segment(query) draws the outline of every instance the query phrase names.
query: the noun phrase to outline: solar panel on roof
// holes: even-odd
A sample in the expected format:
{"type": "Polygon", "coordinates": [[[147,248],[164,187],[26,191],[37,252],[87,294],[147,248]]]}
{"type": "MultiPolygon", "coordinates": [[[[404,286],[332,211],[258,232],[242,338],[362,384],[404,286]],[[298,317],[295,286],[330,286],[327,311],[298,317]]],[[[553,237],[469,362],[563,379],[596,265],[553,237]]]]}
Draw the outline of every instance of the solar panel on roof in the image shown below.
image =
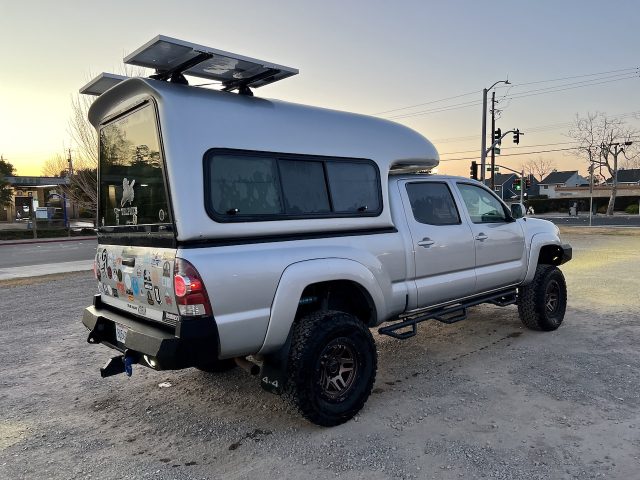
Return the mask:
{"type": "Polygon", "coordinates": [[[122,81],[129,77],[103,72],[81,88],[79,92],[83,94],[98,96],[122,81]]]}
{"type": "Polygon", "coordinates": [[[144,67],[156,69],[156,78],[167,79],[174,74],[183,74],[221,82],[225,91],[243,87],[257,88],[299,73],[297,69],[243,56],[236,54],[164,36],[159,35],[124,58],[124,63],[144,67]]]}

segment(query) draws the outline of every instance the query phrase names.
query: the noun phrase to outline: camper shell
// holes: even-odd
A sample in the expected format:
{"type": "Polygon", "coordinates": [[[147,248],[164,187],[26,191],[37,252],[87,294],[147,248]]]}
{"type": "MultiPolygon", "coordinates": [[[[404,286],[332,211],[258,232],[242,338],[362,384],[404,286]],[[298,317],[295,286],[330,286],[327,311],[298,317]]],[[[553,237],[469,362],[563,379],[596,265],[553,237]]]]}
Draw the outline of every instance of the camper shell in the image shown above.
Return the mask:
{"type": "MultiPolygon", "coordinates": [[[[382,119],[356,114],[202,88],[179,85],[152,79],[132,78],[123,81],[97,98],[89,112],[89,120],[98,129],[131,111],[146,105],[154,111],[157,121],[164,171],[177,243],[234,238],[387,228],[393,228],[387,188],[380,188],[380,210],[355,215],[328,214],[289,219],[281,216],[273,220],[247,221],[239,214],[240,221],[220,221],[207,212],[204,184],[206,154],[216,151],[225,151],[248,155],[252,153],[320,160],[369,162],[376,167],[380,186],[385,186],[389,175],[395,171],[428,171],[438,165],[438,154],[433,145],[420,134],[404,126],[382,119]]],[[[99,236],[115,238],[104,229],[99,229],[99,236]]]]}

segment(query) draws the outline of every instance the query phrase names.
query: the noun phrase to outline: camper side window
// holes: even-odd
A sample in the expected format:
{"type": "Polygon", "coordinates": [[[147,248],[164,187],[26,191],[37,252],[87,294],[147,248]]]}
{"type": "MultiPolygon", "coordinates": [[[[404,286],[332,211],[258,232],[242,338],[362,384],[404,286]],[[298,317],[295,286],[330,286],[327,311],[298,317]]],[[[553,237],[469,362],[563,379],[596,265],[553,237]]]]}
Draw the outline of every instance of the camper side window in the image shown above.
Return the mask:
{"type": "Polygon", "coordinates": [[[379,215],[381,211],[381,196],[379,174],[374,163],[366,160],[339,159],[299,155],[223,150],[210,150],[205,156],[205,189],[207,201],[207,211],[214,220],[225,222],[232,221],[257,221],[266,220],[379,215]]]}

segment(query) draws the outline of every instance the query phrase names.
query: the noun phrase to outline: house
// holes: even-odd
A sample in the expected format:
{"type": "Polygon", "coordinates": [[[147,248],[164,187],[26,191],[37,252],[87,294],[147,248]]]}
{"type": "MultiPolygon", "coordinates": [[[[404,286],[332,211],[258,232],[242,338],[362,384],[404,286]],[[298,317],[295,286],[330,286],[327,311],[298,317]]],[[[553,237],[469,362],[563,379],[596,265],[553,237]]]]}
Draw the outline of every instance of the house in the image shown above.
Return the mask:
{"type": "MultiPolygon", "coordinates": [[[[520,190],[515,187],[515,181],[521,177],[513,173],[495,173],[494,190],[497,195],[504,200],[508,200],[515,199],[520,197],[520,190]]],[[[524,190],[524,195],[525,197],[537,195],[538,182],[533,175],[530,175],[530,187],[524,190]]],[[[490,187],[491,183],[491,179],[489,178],[485,180],[485,185],[490,187]]]]}
{"type": "MultiPolygon", "coordinates": [[[[619,169],[617,173],[617,183],[627,185],[640,185],[640,168],[638,169],[619,169]]],[[[606,185],[612,185],[612,177],[606,180],[606,185]]]]}
{"type": "Polygon", "coordinates": [[[539,183],[539,195],[545,195],[549,198],[558,198],[556,187],[577,187],[587,185],[589,185],[589,180],[579,175],[577,171],[553,171],[539,183]]]}

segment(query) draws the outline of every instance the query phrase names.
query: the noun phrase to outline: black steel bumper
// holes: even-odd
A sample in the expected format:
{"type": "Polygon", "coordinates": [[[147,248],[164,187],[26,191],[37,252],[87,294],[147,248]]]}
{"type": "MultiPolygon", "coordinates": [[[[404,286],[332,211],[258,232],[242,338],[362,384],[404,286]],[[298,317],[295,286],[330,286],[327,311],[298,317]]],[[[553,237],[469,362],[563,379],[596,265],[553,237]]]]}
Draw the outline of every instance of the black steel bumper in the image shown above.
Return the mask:
{"type": "Polygon", "coordinates": [[[187,319],[182,319],[175,329],[153,324],[112,310],[101,302],[100,295],[95,295],[93,306],[87,307],[84,312],[82,321],[89,331],[88,342],[93,344],[100,343],[118,351],[139,356],[146,356],[153,360],[154,368],[158,370],[180,369],[208,363],[217,359],[219,348],[217,328],[214,319],[210,317],[187,319]],[[126,341],[122,343],[116,340],[116,323],[127,329],[126,341]]]}
{"type": "Polygon", "coordinates": [[[572,259],[572,248],[570,244],[562,244],[562,248],[563,252],[561,263],[562,264],[566,263],[572,259]]]}

